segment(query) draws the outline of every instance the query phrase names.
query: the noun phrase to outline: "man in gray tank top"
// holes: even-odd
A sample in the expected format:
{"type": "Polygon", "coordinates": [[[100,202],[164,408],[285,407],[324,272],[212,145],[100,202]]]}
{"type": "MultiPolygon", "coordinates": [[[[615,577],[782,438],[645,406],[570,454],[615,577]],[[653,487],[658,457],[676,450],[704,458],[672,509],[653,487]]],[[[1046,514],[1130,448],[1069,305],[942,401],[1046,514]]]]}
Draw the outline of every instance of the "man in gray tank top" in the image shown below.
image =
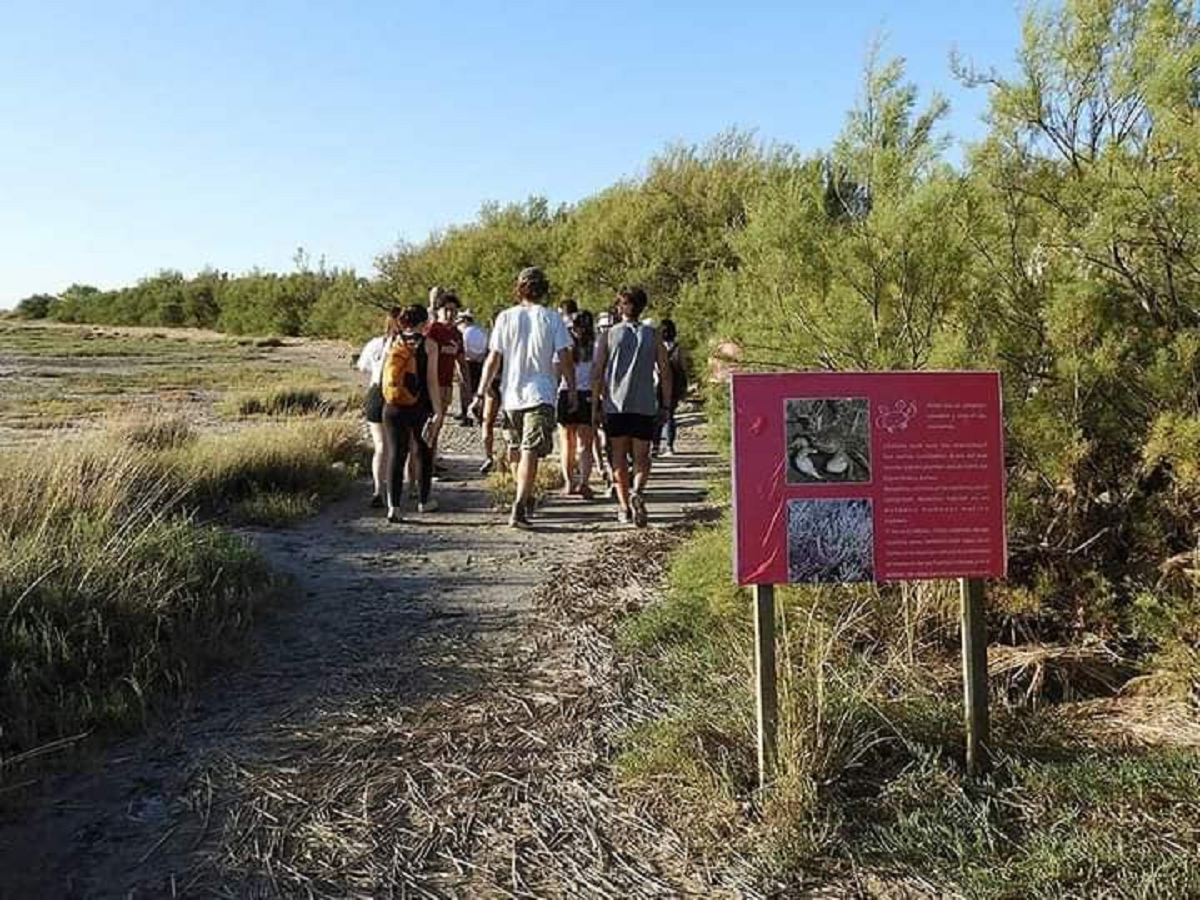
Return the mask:
{"type": "Polygon", "coordinates": [[[621,321],[612,328],[601,343],[593,368],[593,421],[602,421],[612,445],[613,465],[619,507],[618,522],[645,527],[648,519],[644,497],[651,464],[650,447],[658,417],[671,406],[673,384],[667,352],[657,329],[639,320],[649,300],[642,288],[623,288],[616,297],[621,321]],[[631,484],[629,464],[632,453],[634,470],[631,484]],[[662,408],[655,379],[656,373],[661,390],[662,408]]]}

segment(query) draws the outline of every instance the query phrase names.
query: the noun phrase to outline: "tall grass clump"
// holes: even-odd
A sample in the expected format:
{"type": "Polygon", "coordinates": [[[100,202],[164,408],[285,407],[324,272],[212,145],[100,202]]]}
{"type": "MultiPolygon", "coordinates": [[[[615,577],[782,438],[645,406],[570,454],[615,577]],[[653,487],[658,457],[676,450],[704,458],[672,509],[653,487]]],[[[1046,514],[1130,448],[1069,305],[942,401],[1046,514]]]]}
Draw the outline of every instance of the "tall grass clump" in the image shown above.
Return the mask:
{"type": "Polygon", "coordinates": [[[146,412],[140,412],[111,422],[108,430],[118,443],[150,450],[164,450],[187,446],[196,440],[198,435],[189,418],[181,413],[159,410],[146,412]]]}
{"type": "Polygon", "coordinates": [[[351,423],[316,421],[197,439],[153,450],[154,441],[128,440],[118,428],[85,443],[5,454],[0,469],[0,777],[5,756],[18,756],[63,737],[138,724],[161,698],[183,691],[234,648],[257,607],[274,594],[278,581],[248,543],[220,528],[222,522],[237,520],[241,504],[266,498],[309,512],[313,498],[331,498],[346,484],[363,449],[351,423]]]}
{"type": "MultiPolygon", "coordinates": [[[[511,468],[505,459],[498,468],[489,474],[486,480],[486,486],[495,506],[500,509],[511,506],[515,500],[517,491],[515,469],[511,468]]],[[[565,483],[560,468],[551,461],[546,461],[538,468],[534,485],[534,497],[538,500],[562,488],[565,483]]]]}
{"type": "Polygon", "coordinates": [[[358,424],[345,419],[288,421],[244,429],[236,433],[213,435],[198,443],[163,454],[164,461],[183,478],[188,500],[208,516],[236,517],[238,508],[265,495],[315,498],[323,502],[341,495],[367,461],[358,424]]]}
{"type": "Polygon", "coordinates": [[[230,396],[220,403],[219,409],[228,416],[241,417],[276,417],[336,415],[361,406],[361,393],[355,391],[341,392],[331,396],[319,388],[299,385],[283,385],[260,389],[241,391],[230,396]]]}
{"type": "Polygon", "coordinates": [[[732,584],[730,525],[698,531],[675,555],[661,597],[620,624],[617,647],[644,682],[637,695],[652,700],[618,741],[617,774],[623,788],[688,837],[691,846],[714,860],[728,854],[755,860],[767,881],[800,887],[868,870],[929,881],[941,891],[975,897],[1192,895],[1200,885],[1199,753],[1163,750],[1115,751],[1072,731],[1054,710],[1009,710],[993,704],[993,741],[998,766],[985,780],[965,777],[961,755],[963,740],[956,585],[929,583],[885,587],[820,585],[776,588],[779,701],[779,760],[770,790],[759,792],[757,777],[752,604],[748,593],[732,584]]]}

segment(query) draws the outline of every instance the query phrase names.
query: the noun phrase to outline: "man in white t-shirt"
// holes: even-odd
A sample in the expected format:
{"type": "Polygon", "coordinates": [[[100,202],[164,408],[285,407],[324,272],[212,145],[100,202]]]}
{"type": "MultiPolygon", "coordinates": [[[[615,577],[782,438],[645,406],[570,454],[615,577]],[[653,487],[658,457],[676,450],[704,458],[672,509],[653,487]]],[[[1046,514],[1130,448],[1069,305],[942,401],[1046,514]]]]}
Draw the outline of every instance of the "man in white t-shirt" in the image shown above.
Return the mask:
{"type": "Polygon", "coordinates": [[[553,449],[559,368],[567,384],[569,407],[574,410],[578,403],[571,353],[573,343],[558,313],[541,305],[549,290],[548,280],[540,268],[530,267],[520,271],[516,287],[517,305],[504,310],[498,315],[490,336],[489,353],[475,401],[476,410],[483,402],[483,385],[488,385],[503,366],[500,388],[511,460],[517,460],[517,495],[508,524],[517,528],[527,528],[534,500],[534,485],[539,461],[553,449]]]}

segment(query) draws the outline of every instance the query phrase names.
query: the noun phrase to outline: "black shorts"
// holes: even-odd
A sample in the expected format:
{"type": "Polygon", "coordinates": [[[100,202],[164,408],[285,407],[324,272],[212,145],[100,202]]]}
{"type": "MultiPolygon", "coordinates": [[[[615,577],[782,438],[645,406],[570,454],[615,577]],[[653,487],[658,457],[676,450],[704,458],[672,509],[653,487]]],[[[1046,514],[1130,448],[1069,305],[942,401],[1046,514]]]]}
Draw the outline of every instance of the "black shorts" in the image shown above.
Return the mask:
{"type": "Polygon", "coordinates": [[[627,437],[648,442],[653,441],[656,421],[656,416],[627,413],[607,413],[606,418],[605,432],[609,439],[627,437]]]}
{"type": "Polygon", "coordinates": [[[568,394],[565,390],[558,393],[557,408],[557,423],[562,426],[592,426],[591,411],[591,396],[590,392],[581,391],[577,392],[578,404],[576,411],[572,414],[568,409],[568,394]]]}
{"type": "Polygon", "coordinates": [[[381,424],[382,420],[384,403],[381,387],[378,385],[371,385],[367,391],[364,402],[364,414],[367,422],[375,424],[381,424]]]}

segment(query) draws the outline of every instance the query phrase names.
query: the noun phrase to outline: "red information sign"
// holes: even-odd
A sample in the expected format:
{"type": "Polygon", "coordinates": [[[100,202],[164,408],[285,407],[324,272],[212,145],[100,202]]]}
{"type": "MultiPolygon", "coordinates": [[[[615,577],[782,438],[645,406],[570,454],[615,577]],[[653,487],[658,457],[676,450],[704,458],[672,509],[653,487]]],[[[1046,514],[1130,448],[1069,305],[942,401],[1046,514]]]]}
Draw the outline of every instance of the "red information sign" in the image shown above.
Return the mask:
{"type": "Polygon", "coordinates": [[[735,546],[735,571],[739,585],[934,579],[962,577],[1004,577],[1007,568],[1002,421],[999,374],[986,372],[734,374],[732,380],[735,546]]]}

